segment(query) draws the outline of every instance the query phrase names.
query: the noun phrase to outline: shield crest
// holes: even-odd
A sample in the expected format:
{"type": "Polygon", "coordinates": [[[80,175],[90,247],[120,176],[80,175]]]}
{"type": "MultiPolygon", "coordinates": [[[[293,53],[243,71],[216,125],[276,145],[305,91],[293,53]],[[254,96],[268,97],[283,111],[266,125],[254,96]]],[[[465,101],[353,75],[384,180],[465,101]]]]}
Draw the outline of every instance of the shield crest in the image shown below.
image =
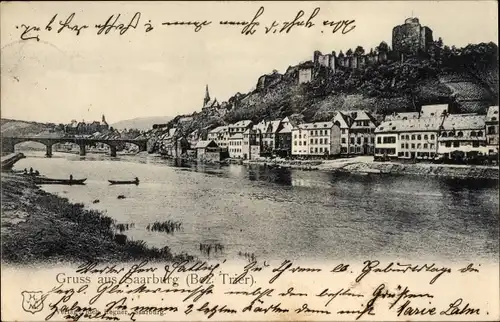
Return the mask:
{"type": "Polygon", "coordinates": [[[44,306],[43,302],[45,298],[42,291],[30,292],[32,291],[24,291],[21,293],[23,297],[22,307],[24,311],[29,312],[33,314],[42,310],[44,306]]]}

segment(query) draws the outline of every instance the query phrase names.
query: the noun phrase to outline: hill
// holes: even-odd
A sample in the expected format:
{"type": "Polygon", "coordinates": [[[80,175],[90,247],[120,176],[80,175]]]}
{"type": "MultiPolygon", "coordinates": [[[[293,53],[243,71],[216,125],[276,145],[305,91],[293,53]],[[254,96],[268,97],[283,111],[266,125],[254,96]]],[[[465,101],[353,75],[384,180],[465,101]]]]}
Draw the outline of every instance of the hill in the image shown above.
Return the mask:
{"type": "Polygon", "coordinates": [[[161,124],[169,122],[173,118],[168,116],[157,116],[155,117],[140,117],[132,119],[120,121],[110,125],[114,128],[119,130],[128,129],[148,130],[152,128],[153,124],[161,124]]]}
{"type": "Polygon", "coordinates": [[[425,53],[417,57],[400,59],[389,49],[386,61],[352,68],[337,66],[334,74],[327,68],[311,61],[294,66],[290,66],[283,75],[276,72],[260,77],[256,89],[245,94],[237,93],[215,109],[207,109],[188,115],[180,115],[172,119],[163,130],[152,133],[153,137],[165,133],[168,128],[178,127],[180,135],[186,135],[198,129],[204,139],[208,130],[217,126],[232,123],[246,119],[258,122],[264,119],[279,119],[287,116],[306,122],[331,120],[337,110],[348,110],[365,109],[379,115],[408,111],[418,111],[423,104],[449,104],[452,113],[465,112],[485,112],[486,108],[498,101],[498,45],[491,43],[472,44],[462,48],[449,47],[437,42],[433,54],[425,53]],[[299,84],[299,70],[306,64],[312,69],[312,79],[308,82],[299,84]],[[270,81],[260,82],[265,77],[270,81]]]}

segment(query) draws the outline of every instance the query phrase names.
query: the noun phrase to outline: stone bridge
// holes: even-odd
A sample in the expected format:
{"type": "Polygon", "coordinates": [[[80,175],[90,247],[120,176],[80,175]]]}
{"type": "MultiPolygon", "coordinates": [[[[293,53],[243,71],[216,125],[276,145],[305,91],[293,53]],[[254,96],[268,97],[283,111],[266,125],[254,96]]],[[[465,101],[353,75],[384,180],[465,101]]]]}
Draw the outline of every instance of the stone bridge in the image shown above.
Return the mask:
{"type": "Polygon", "coordinates": [[[52,145],[59,143],[72,143],[77,144],[80,148],[80,156],[86,156],[86,146],[95,144],[96,143],[102,143],[108,145],[110,148],[110,156],[115,157],[117,153],[117,146],[124,143],[129,143],[138,146],[140,152],[147,151],[147,139],[109,139],[87,138],[66,137],[58,138],[28,137],[9,137],[1,136],[1,148],[3,153],[13,153],[15,150],[15,145],[24,142],[37,142],[46,146],[46,157],[52,157],[52,145]]]}

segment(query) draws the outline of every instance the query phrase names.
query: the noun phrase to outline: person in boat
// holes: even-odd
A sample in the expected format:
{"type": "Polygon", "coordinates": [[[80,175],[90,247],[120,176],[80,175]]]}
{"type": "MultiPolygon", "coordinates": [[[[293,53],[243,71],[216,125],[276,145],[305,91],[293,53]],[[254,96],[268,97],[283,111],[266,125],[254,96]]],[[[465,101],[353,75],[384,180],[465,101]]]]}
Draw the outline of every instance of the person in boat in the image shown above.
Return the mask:
{"type": "Polygon", "coordinates": [[[73,181],[73,177],[71,173],[69,178],[70,182],[73,181]]]}
{"type": "Polygon", "coordinates": [[[31,166],[29,172],[31,174],[33,174],[33,169],[31,166]]]}
{"type": "Polygon", "coordinates": [[[28,174],[28,172],[26,168],[24,168],[24,174],[28,174]]]}
{"type": "Polygon", "coordinates": [[[135,182],[138,183],[139,183],[139,181],[138,177],[135,177],[135,182]]]}

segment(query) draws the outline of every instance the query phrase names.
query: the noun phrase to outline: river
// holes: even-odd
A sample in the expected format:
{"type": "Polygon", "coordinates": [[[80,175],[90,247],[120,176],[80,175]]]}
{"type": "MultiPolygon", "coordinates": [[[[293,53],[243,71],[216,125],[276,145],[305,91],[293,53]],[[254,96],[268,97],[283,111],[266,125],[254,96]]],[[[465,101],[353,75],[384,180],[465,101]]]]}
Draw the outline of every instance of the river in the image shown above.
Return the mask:
{"type": "Polygon", "coordinates": [[[132,225],[124,232],[129,238],[144,240],[149,245],[159,247],[169,246],[175,254],[183,252],[203,258],[229,258],[254,255],[258,259],[294,259],[317,260],[388,258],[459,261],[480,260],[497,261],[499,253],[499,190],[497,181],[447,179],[430,177],[369,175],[365,176],[268,168],[236,165],[224,166],[184,165],[150,155],[109,157],[101,154],[90,154],[85,157],[56,152],[52,158],[45,158],[42,152],[27,151],[26,157],[15,165],[16,170],[32,167],[50,178],[88,178],[85,186],[68,186],[46,185],[42,189],[67,198],[71,201],[84,203],[88,208],[104,211],[119,223],[132,225]],[[168,221],[181,222],[181,230],[169,233],[147,230],[150,223],[168,221]],[[140,177],[140,185],[109,186],[108,179],[129,180],[140,177]]]}

